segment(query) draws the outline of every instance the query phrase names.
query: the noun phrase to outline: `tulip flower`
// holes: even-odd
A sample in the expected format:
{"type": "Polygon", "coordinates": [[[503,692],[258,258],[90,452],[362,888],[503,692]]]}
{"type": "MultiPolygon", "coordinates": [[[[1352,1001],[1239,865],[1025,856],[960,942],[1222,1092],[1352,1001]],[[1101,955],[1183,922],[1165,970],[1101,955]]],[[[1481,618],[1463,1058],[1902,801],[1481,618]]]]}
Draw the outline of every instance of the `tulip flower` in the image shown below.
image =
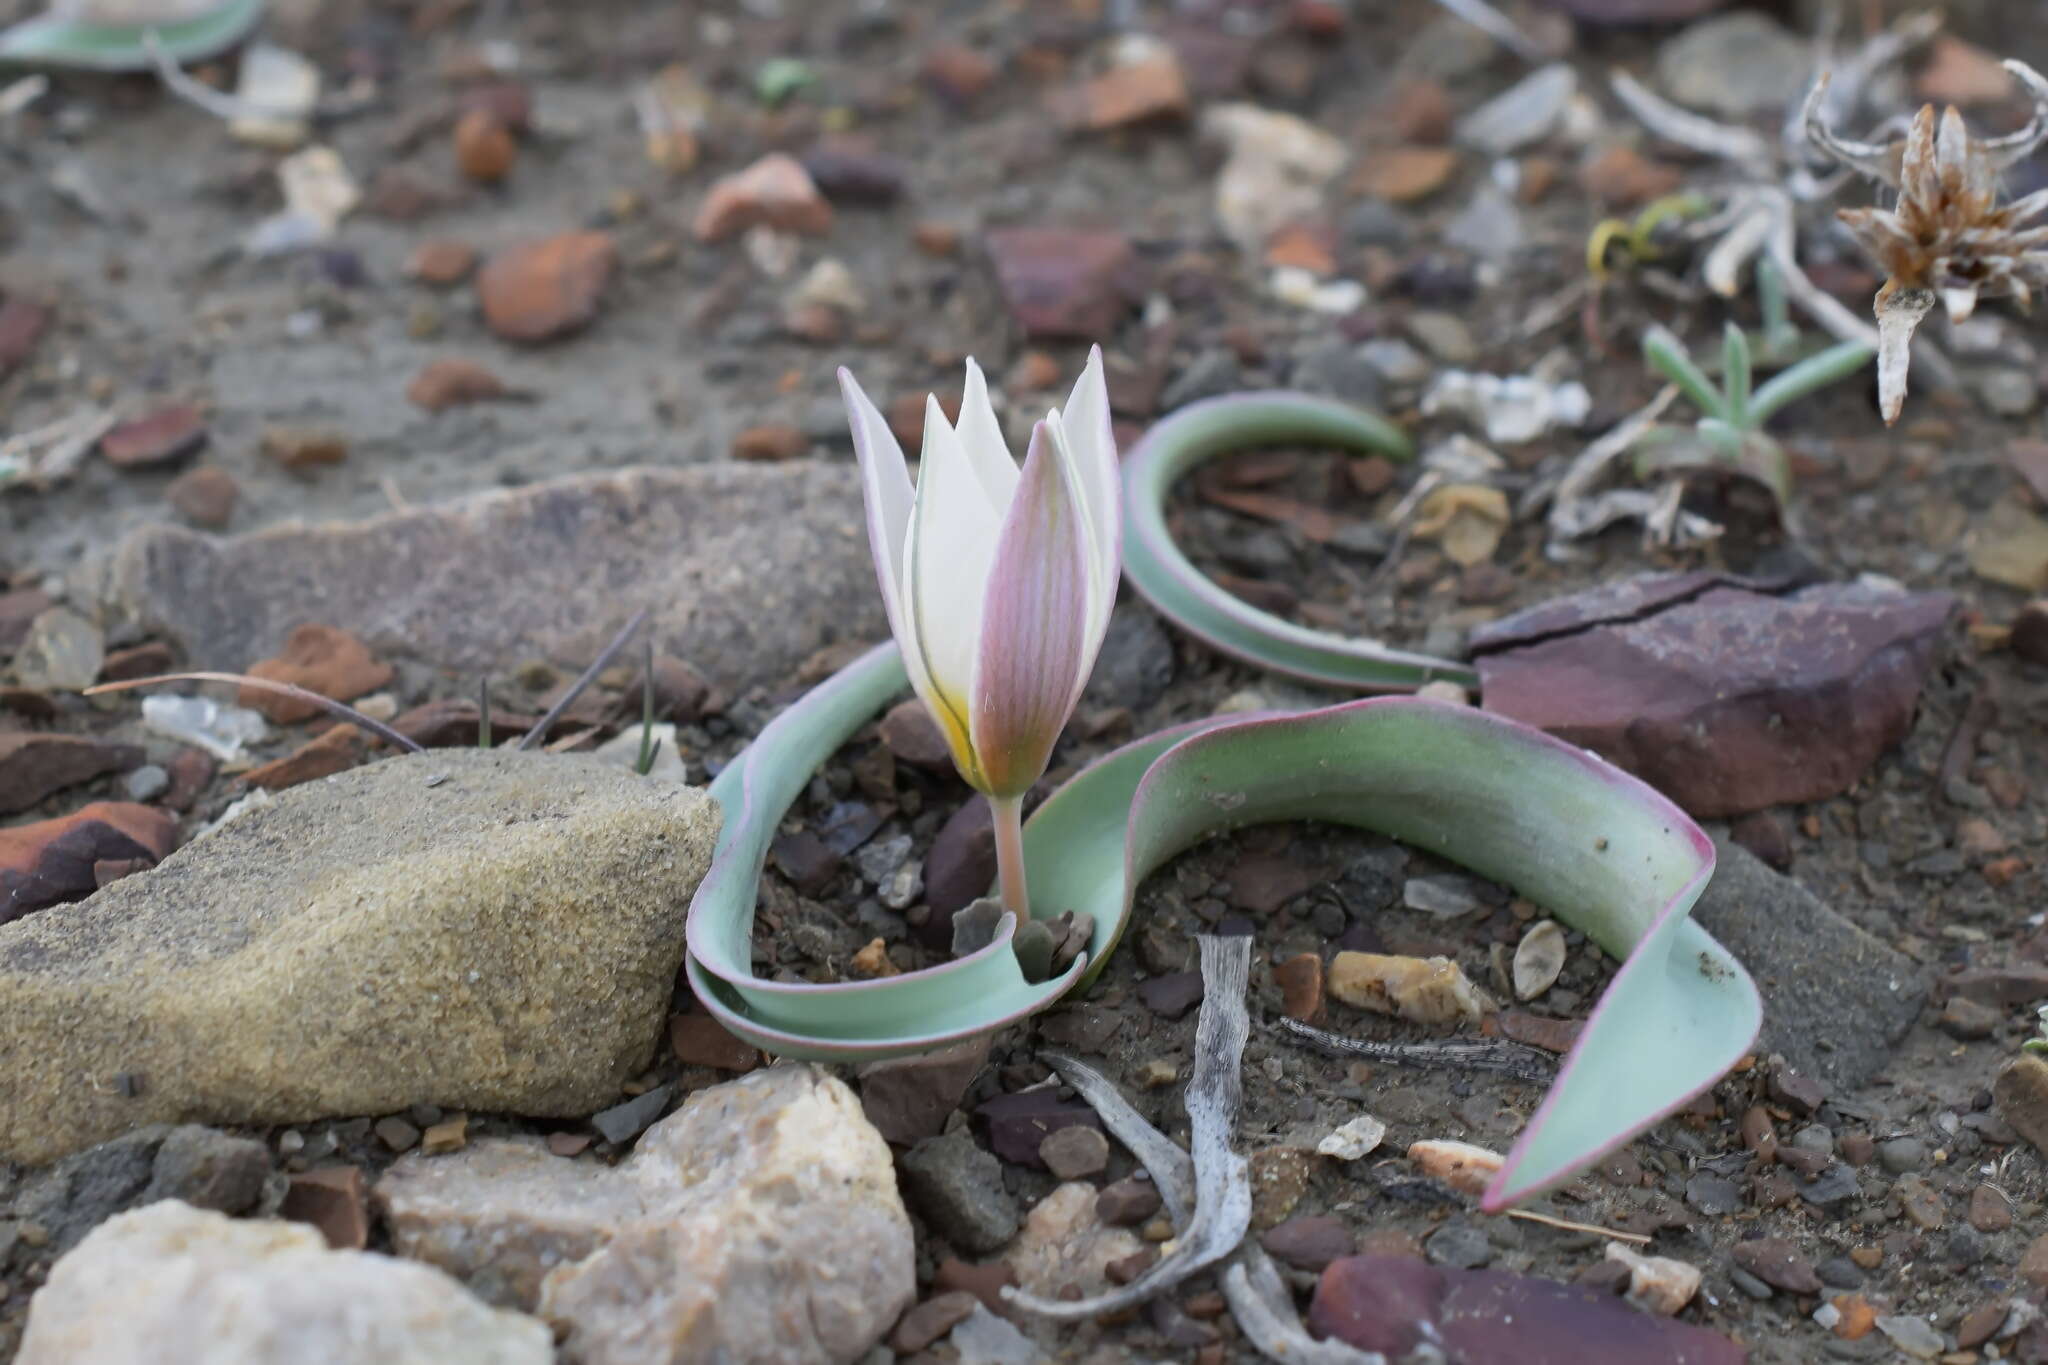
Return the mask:
{"type": "Polygon", "coordinates": [[[936,720],[962,778],[991,799],[1004,907],[1028,921],[1021,833],[1022,797],[1046,768],[1055,741],[1080,698],[1107,628],[1120,571],[1120,478],[1100,351],[1097,347],[1065,404],[1035,424],[1021,471],[1003,438],[981,369],[969,358],[958,427],[948,421],[935,398],[928,397],[918,480],[913,491],[902,453],[885,419],[845,368],[839,373],[861,471],[869,534],[887,614],[913,688],[936,720]]]}

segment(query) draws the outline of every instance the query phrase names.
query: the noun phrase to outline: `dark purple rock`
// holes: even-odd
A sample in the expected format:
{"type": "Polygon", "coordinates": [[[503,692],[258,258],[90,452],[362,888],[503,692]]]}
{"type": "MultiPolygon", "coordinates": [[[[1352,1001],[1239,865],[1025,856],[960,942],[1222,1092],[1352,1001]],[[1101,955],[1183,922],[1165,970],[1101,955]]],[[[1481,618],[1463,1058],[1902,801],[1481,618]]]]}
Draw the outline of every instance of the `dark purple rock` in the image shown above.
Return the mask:
{"type": "Polygon", "coordinates": [[[1499,1271],[1440,1269],[1406,1257],[1364,1256],[1335,1261],[1322,1273],[1310,1311],[1310,1330],[1364,1349],[1396,1354],[1410,1350],[1432,1329],[1447,1358],[1459,1365],[1714,1365],[1744,1365],[1748,1353],[1720,1333],[1636,1311],[1612,1296],[1593,1290],[1499,1271]]]}
{"type": "Polygon", "coordinates": [[[821,193],[836,205],[882,206],[893,202],[902,195],[907,177],[906,167],[899,159],[881,153],[865,139],[844,137],[827,139],[801,157],[802,163],[821,193]]]}
{"type": "Polygon", "coordinates": [[[1949,594],[1889,592],[1857,585],[1823,584],[1778,597],[1703,575],[1680,575],[1623,585],[1533,609],[1475,634],[1473,642],[1487,710],[1534,725],[1603,756],[1660,788],[1696,816],[1719,817],[1835,795],[1851,787],[1908,730],[1921,688],[1955,605],[1949,594]]]}
{"type": "Polygon", "coordinates": [[[986,1123],[990,1148],[1005,1161],[1042,1170],[1046,1169],[1038,1150],[1047,1135],[1061,1128],[1078,1125],[1101,1128],[1100,1119],[1092,1108],[1080,1100],[1061,1100],[1055,1088],[1044,1088],[998,1096],[981,1105],[975,1113],[986,1123]]]}
{"type": "Polygon", "coordinates": [[[191,405],[177,404],[158,409],[109,429],[101,438],[99,448],[103,457],[118,467],[137,468],[169,463],[190,455],[205,445],[208,435],[204,417],[191,405]]]}
{"type": "Polygon", "coordinates": [[[931,913],[918,932],[922,940],[937,952],[951,947],[953,915],[979,897],[988,893],[997,873],[991,809],[986,798],[977,796],[957,810],[939,830],[924,864],[925,896],[931,913]]]}
{"type": "Polygon", "coordinates": [[[1139,984],[1137,990],[1141,1000],[1149,1009],[1169,1019],[1178,1019],[1202,1000],[1204,993],[1200,972],[1184,971],[1151,978],[1139,984]]]}
{"type": "Polygon", "coordinates": [[[1783,871],[1791,865],[1792,850],[1790,823],[1781,812],[1759,811],[1743,817],[1731,824],[1730,837],[1772,868],[1783,871]]]}

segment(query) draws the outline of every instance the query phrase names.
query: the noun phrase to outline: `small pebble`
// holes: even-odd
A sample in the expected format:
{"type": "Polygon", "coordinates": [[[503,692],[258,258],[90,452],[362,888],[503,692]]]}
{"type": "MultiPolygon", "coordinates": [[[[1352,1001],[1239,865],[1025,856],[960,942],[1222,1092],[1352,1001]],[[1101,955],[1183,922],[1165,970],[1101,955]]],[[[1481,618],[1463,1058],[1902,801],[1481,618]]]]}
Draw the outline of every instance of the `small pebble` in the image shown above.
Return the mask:
{"type": "Polygon", "coordinates": [[[1080,1125],[1073,1125],[1058,1129],[1047,1135],[1039,1147],[1039,1156],[1051,1173],[1063,1181],[1078,1180],[1099,1174],[1106,1168],[1109,1151],[1107,1139],[1098,1129],[1080,1125]]]}
{"type": "Polygon", "coordinates": [[[381,1119],[374,1124],[374,1131],[379,1140],[392,1152],[406,1152],[420,1142],[420,1130],[406,1119],[394,1116],[381,1119]]]}
{"type": "Polygon", "coordinates": [[[1470,1224],[1457,1219],[1444,1224],[1424,1240],[1424,1248],[1427,1258],[1434,1264],[1463,1269],[1473,1269],[1487,1264],[1492,1258],[1492,1249],[1484,1232],[1470,1224]]]}
{"type": "Polygon", "coordinates": [[[163,794],[170,786],[170,774],[162,767],[155,764],[146,764],[131,771],[123,781],[129,801],[148,802],[163,794]]]}

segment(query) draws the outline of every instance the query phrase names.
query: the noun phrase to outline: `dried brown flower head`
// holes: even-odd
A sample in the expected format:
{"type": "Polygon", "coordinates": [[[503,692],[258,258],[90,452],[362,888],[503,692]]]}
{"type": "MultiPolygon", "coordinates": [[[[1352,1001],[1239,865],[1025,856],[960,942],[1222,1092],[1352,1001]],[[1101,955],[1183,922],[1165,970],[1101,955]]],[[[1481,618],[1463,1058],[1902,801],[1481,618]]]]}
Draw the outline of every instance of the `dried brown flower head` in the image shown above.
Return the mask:
{"type": "Polygon", "coordinates": [[[1932,103],[1921,108],[1903,139],[1882,145],[1845,141],[1826,128],[1818,113],[1827,78],[1817,81],[1804,108],[1809,139],[1831,157],[1899,191],[1893,208],[1840,209],[1839,217],[1888,276],[1874,301],[1880,342],[1878,362],[1881,411],[1888,425],[1897,419],[1903,405],[1911,335],[1938,300],[1954,322],[1968,318],[1981,298],[2009,298],[2026,311],[2036,286],[2048,285],[2048,227],[2023,226],[2048,210],[2048,190],[1999,205],[1999,173],[2033,151],[2048,133],[2048,81],[2023,63],[2008,60],[2002,65],[2031,90],[2035,115],[2019,132],[1995,139],[1972,138],[1954,105],[1938,114],[1932,103]]]}

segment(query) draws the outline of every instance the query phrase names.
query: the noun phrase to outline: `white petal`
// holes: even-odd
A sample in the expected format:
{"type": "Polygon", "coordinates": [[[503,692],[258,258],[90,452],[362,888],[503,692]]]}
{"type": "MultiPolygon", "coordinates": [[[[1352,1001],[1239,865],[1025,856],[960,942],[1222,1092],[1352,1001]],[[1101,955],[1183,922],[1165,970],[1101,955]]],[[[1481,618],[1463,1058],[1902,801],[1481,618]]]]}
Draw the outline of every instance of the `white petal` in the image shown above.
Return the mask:
{"type": "Polygon", "coordinates": [[[1015,494],[1020,476],[1019,468],[1009,450],[999,422],[990,404],[986,380],[978,364],[970,357],[966,362],[966,378],[957,430],[978,480],[1000,515],[1010,504],[1015,494]]]}
{"type": "Polygon", "coordinates": [[[873,404],[848,369],[841,367],[838,374],[852,429],[863,486],[863,497],[871,544],[892,633],[904,644],[903,584],[905,549],[914,493],[902,452],[883,414],[873,404]]]}
{"type": "MultiPolygon", "coordinates": [[[[1071,713],[1087,683],[1107,629],[1115,595],[1114,576],[1105,579],[1101,571],[1103,528],[1084,517],[1083,524],[1089,573],[1085,606],[1084,644],[1080,666],[1067,703],[1067,712],[1071,713]]],[[[1078,497],[1086,484],[1087,471],[1064,427],[1062,416],[1056,411],[1048,415],[1045,426],[1055,451],[1064,469],[1064,476],[1078,497]]]]}
{"type": "Polygon", "coordinates": [[[944,704],[955,713],[965,729],[987,584],[1001,530],[1002,516],[991,506],[974,473],[961,440],[934,399],[928,401],[922,462],[910,520],[906,592],[924,662],[944,704]]]}

